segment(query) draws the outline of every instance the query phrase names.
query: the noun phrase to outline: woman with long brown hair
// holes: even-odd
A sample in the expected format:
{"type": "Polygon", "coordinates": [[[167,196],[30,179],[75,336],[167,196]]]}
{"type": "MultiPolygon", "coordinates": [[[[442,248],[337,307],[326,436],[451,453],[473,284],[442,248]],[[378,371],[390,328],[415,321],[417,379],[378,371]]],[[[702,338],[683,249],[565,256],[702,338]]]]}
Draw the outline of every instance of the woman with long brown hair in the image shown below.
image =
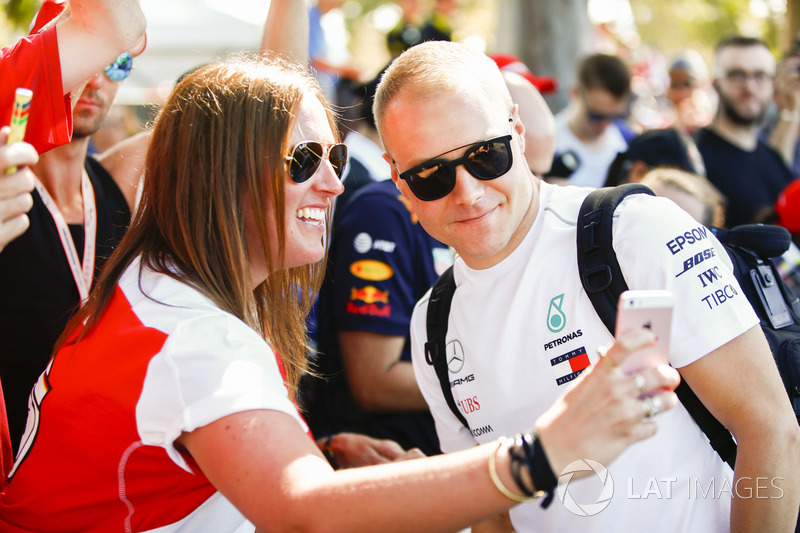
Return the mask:
{"type": "Polygon", "coordinates": [[[654,434],[656,425],[642,418],[641,394],[655,393],[663,410],[676,404],[671,390],[677,383],[677,373],[665,368],[646,370],[636,380],[614,368],[629,353],[653,340],[644,330],[622,339],[541,417],[531,421],[532,432],[446,456],[334,471],[316,446],[292,402],[298,378],[306,367],[304,318],[321,276],[332,199],[341,192],[346,150],[336,139],[333,114],[309,74],[276,60],[258,59],[211,64],[188,75],[176,88],[157,117],[147,158],[143,196],[136,218],[81,312],[72,320],[51,363],[32,394],[28,429],[5,494],[0,499],[1,531],[365,531],[453,531],[555,489],[556,474],[572,461],[586,456],[607,464],[631,443],[654,434]]]}

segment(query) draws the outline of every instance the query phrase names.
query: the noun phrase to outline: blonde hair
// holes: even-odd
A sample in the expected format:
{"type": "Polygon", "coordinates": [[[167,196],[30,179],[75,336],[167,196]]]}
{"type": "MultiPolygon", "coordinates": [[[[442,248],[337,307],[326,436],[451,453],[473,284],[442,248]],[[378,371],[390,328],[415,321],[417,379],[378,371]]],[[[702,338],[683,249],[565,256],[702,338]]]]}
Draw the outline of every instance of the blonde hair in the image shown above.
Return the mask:
{"type": "Polygon", "coordinates": [[[141,256],[143,266],[193,286],[220,307],[238,318],[267,338],[285,365],[290,391],[294,395],[300,375],[307,368],[305,319],[321,282],[325,262],[285,269],[280,268],[286,247],[284,188],[287,180],[286,156],[301,100],[307,96],[319,98],[326,110],[332,131],[336,132],[334,118],[316,82],[305,71],[274,58],[243,58],[207,65],[187,74],[178,84],[157,116],[147,156],[142,198],[139,210],[126,236],[108,262],[86,306],[71,321],[59,344],[65,343],[87,321],[77,340],[96,325],[111,299],[120,276],[136,257],[141,256]],[[244,218],[245,195],[249,199],[270,274],[265,281],[252,290],[244,218]],[[268,241],[268,226],[276,225],[279,242],[268,241]],[[274,206],[274,216],[268,215],[267,205],[274,206]],[[272,260],[276,248],[277,266],[272,260]]]}
{"type": "Polygon", "coordinates": [[[648,186],[660,195],[659,191],[665,189],[677,191],[697,199],[703,206],[703,217],[697,221],[707,227],[721,225],[724,218],[724,212],[726,201],[724,195],[704,176],[673,168],[656,168],[647,173],[642,179],[641,184],[648,186]]]}
{"type": "Polygon", "coordinates": [[[448,41],[430,41],[412,47],[399,56],[391,63],[382,76],[374,97],[373,112],[378,131],[382,133],[384,115],[391,101],[403,91],[410,91],[412,95],[419,97],[436,97],[445,94],[465,94],[479,87],[486,97],[501,99],[509,110],[513,107],[512,99],[497,65],[489,57],[462,44],[448,41]]]}

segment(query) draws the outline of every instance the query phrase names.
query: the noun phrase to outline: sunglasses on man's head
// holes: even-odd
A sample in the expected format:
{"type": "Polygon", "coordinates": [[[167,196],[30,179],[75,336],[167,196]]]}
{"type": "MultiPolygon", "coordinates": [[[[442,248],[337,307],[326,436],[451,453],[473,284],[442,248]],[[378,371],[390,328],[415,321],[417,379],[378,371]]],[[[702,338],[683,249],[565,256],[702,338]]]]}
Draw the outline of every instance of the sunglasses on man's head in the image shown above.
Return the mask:
{"type": "Polygon", "coordinates": [[[507,173],[511,168],[513,161],[510,143],[513,136],[509,134],[470,145],[463,156],[454,160],[434,159],[425,162],[399,174],[399,178],[406,182],[414,195],[422,201],[431,201],[439,199],[447,195],[454,189],[456,181],[456,168],[461,164],[475,178],[486,181],[495,179],[507,173]]]}
{"type": "Polygon", "coordinates": [[[109,79],[115,82],[120,82],[129,76],[133,66],[133,58],[129,52],[123,52],[109,65],[104,68],[104,72],[109,79]]]}
{"type": "Polygon", "coordinates": [[[347,160],[347,145],[341,144],[325,145],[321,143],[313,141],[303,141],[296,146],[293,151],[291,156],[286,158],[291,161],[290,168],[290,178],[295,183],[303,183],[313,176],[318,169],[327,151],[328,158],[338,178],[341,179],[344,172],[347,160]]]}

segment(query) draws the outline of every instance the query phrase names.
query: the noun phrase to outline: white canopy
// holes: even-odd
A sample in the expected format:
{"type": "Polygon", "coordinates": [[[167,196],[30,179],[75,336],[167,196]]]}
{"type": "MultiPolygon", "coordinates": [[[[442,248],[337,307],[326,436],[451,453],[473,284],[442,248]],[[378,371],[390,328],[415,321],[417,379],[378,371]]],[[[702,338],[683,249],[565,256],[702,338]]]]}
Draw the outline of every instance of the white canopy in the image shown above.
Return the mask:
{"type": "Polygon", "coordinates": [[[146,51],[134,60],[134,70],[120,88],[116,102],[120,104],[137,104],[160,103],[169,93],[176,79],[183,73],[197,66],[214,60],[227,53],[245,50],[256,51],[260,45],[263,26],[269,3],[264,0],[140,0],[148,22],[148,39],[146,51]]]}

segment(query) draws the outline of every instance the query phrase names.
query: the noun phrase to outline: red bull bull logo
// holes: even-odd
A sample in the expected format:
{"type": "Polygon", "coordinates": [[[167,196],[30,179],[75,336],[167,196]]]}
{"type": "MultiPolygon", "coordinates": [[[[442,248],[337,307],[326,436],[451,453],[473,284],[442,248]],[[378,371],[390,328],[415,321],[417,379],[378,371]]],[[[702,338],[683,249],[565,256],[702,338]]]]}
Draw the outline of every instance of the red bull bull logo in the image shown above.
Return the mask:
{"type": "Polygon", "coordinates": [[[351,288],[351,294],[350,301],[360,300],[368,304],[380,303],[389,304],[389,291],[382,291],[371,285],[361,288],[351,288]]]}

